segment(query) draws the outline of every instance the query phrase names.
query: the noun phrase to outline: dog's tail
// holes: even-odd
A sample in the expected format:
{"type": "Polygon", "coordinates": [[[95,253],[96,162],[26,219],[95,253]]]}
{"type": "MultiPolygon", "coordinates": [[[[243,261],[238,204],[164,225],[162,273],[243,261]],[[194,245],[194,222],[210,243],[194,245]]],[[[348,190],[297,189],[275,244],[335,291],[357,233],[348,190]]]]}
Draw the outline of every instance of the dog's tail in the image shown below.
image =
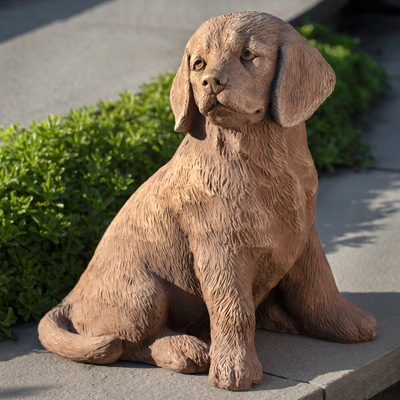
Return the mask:
{"type": "Polygon", "coordinates": [[[61,304],[47,313],[40,322],[38,327],[39,339],[43,346],[50,351],[77,362],[97,364],[109,364],[114,362],[122,356],[123,349],[122,340],[116,336],[97,336],[99,337],[84,336],[74,333],[68,331],[68,319],[63,314],[63,305],[61,304]]]}

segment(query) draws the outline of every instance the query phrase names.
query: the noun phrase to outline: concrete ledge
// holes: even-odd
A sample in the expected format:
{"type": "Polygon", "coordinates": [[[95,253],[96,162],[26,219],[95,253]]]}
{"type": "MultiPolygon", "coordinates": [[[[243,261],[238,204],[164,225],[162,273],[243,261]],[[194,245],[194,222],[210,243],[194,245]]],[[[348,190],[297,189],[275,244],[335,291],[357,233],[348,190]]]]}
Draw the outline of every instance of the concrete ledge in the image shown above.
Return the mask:
{"type": "Polygon", "coordinates": [[[100,366],[75,363],[43,350],[37,338],[37,325],[33,323],[20,325],[16,331],[20,336],[20,341],[12,343],[0,343],[0,359],[8,368],[0,368],[0,398],[5,399],[17,398],[52,399],[129,399],[152,400],[159,399],[172,400],[179,399],[186,400],[190,398],[194,400],[207,399],[259,399],[276,400],[299,399],[322,400],[322,390],[316,386],[277,377],[266,375],[261,385],[245,393],[231,392],[212,387],[208,380],[207,374],[187,375],[179,374],[163,369],[144,364],[128,362],[118,362],[109,366],[100,366]]]}

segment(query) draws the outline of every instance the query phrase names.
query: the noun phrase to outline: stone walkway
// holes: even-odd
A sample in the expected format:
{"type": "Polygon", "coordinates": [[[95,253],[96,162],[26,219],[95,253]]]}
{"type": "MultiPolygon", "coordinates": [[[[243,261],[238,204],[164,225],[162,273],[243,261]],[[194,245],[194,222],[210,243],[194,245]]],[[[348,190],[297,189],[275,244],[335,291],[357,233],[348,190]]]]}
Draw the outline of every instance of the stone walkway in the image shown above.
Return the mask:
{"type": "Polygon", "coordinates": [[[136,90],[140,84],[169,70],[178,70],[187,41],[198,27],[210,17],[236,11],[250,10],[265,11],[288,21],[317,5],[319,16],[331,11],[349,0],[222,0],[218,1],[204,0],[0,0],[0,93],[7,94],[0,96],[0,125],[7,126],[14,123],[30,124],[33,119],[45,119],[49,113],[65,115],[69,109],[92,104],[101,99],[107,100],[115,97],[125,89],[136,90]]]}

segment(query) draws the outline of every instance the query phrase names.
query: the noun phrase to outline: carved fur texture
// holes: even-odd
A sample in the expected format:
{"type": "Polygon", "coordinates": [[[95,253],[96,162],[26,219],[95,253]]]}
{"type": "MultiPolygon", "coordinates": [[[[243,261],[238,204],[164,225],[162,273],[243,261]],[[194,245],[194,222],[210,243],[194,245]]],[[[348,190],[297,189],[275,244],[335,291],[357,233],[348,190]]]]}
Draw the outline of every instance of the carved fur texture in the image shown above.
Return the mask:
{"type": "Polygon", "coordinates": [[[189,41],[171,91],[171,103],[176,119],[175,131],[188,132],[173,158],[134,193],[111,223],[86,270],[72,292],[40,321],[39,338],[45,348],[75,361],[102,364],[111,363],[119,359],[150,363],[179,372],[188,373],[208,371],[212,385],[231,390],[244,390],[262,381],[262,367],[257,357],[254,341],[255,328],[307,335],[340,342],[357,342],[372,340],[378,332],[375,320],[360,309],[344,300],[337,288],[314,225],[317,188],[317,173],[307,145],[305,122],[333,90],[335,82],[334,72],[316,49],[308,44],[288,23],[265,13],[248,12],[231,14],[210,19],[201,26],[189,41]]]}

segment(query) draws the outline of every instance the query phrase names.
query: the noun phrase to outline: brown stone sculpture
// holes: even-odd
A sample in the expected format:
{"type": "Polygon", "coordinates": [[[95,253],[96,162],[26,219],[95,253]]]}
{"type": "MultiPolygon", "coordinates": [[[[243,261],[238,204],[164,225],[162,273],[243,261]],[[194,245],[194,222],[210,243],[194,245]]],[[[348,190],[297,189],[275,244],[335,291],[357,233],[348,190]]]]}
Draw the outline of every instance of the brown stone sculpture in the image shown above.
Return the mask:
{"type": "Polygon", "coordinates": [[[48,350],[79,362],[105,364],[121,359],[149,363],[183,373],[208,371],[212,385],[231,390],[246,389],[262,381],[262,367],[257,357],[254,341],[256,328],[280,332],[299,333],[338,342],[356,342],[372,340],[378,332],[375,320],[340,295],[314,225],[317,188],[317,173],[307,145],[305,122],[334,89],[335,74],[317,50],[306,42],[288,23],[265,13],[247,12],[227,15],[210,19],[199,28],[189,42],[171,90],[171,103],[176,120],[175,131],[188,133],[172,159],[135,192],[109,226],[85,272],[71,293],[42,319],[39,326],[40,341],[48,350]],[[211,340],[204,339],[209,332],[211,340]]]}

